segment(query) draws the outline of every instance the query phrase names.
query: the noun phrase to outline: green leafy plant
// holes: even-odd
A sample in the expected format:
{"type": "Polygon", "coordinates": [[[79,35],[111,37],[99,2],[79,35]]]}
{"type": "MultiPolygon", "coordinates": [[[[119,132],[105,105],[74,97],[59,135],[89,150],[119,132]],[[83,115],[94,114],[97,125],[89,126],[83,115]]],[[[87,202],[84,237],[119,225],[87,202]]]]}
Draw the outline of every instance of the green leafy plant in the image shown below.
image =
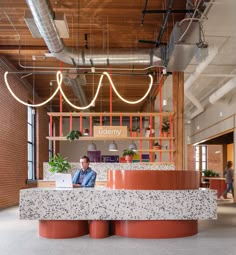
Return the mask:
{"type": "Polygon", "coordinates": [[[83,135],[82,134],[80,131],[76,130],[71,130],[67,135],[66,137],[68,141],[69,139],[70,142],[76,139],[80,139],[78,138],[83,135]]]}
{"type": "Polygon", "coordinates": [[[168,132],[170,127],[170,124],[168,118],[163,118],[162,125],[162,132],[168,132]]]}
{"type": "Polygon", "coordinates": [[[132,127],[132,129],[129,128],[129,131],[135,132],[139,132],[140,131],[139,127],[132,127]]]}
{"type": "Polygon", "coordinates": [[[132,150],[128,149],[124,149],[126,150],[123,150],[123,154],[121,155],[125,156],[129,155],[127,156],[132,156],[136,155],[136,152],[132,150]]]}
{"type": "Polygon", "coordinates": [[[207,169],[203,171],[202,172],[205,178],[206,177],[219,177],[220,176],[219,173],[216,172],[212,170],[208,169],[207,169]]]}
{"type": "Polygon", "coordinates": [[[153,144],[153,146],[161,146],[158,141],[155,141],[153,144]]]}
{"type": "Polygon", "coordinates": [[[67,172],[70,168],[71,170],[71,166],[67,160],[67,158],[65,158],[61,155],[58,153],[52,157],[50,157],[50,159],[48,163],[50,166],[49,171],[55,173],[60,173],[67,172]]]}

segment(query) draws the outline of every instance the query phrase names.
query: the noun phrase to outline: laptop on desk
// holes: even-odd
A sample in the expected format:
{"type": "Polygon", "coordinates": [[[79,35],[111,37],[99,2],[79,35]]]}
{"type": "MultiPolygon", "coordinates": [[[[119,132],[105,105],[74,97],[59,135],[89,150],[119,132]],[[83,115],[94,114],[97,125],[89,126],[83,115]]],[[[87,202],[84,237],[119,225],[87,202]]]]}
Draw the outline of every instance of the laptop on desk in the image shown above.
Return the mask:
{"type": "Polygon", "coordinates": [[[71,174],[60,173],[56,173],[55,176],[56,188],[73,188],[72,179],[72,178],[71,174]]]}

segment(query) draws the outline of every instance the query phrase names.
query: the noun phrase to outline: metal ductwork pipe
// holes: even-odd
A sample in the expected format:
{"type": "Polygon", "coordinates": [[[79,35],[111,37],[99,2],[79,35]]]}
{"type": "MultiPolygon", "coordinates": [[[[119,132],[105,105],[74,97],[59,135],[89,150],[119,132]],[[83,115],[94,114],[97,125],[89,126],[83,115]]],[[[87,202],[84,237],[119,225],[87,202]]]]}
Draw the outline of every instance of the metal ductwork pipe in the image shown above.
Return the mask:
{"type": "Polygon", "coordinates": [[[73,65],[80,65],[91,66],[92,62],[94,66],[99,65],[108,65],[108,63],[112,65],[125,65],[129,64],[138,65],[160,65],[161,60],[158,55],[160,51],[153,51],[149,50],[141,51],[134,51],[132,52],[123,50],[123,52],[119,50],[114,51],[110,49],[108,54],[101,52],[96,52],[91,55],[87,55],[85,51],[81,51],[74,48],[66,47],[60,37],[58,33],[53,19],[54,15],[48,0],[26,0],[26,1],[33,16],[36,25],[48,48],[51,53],[59,60],[65,63],[73,65]]]}
{"type": "Polygon", "coordinates": [[[216,103],[219,100],[227,94],[232,90],[236,88],[236,77],[234,77],[225,84],[211,95],[209,98],[209,102],[212,104],[216,103]]]}
{"type": "Polygon", "coordinates": [[[190,119],[192,119],[194,118],[202,112],[203,112],[204,109],[202,105],[201,104],[192,93],[190,90],[190,89],[194,83],[199,77],[206,68],[212,61],[217,54],[218,53],[218,49],[216,48],[209,48],[209,53],[205,60],[198,65],[196,69],[188,78],[185,82],[184,85],[184,93],[187,98],[198,108],[191,114],[190,119]]]}
{"type": "Polygon", "coordinates": [[[79,77],[77,77],[74,79],[72,79],[67,76],[63,78],[63,80],[66,85],[71,86],[72,89],[78,100],[79,107],[80,106],[87,106],[88,104],[88,102],[83,89],[80,82],[79,77]]]}

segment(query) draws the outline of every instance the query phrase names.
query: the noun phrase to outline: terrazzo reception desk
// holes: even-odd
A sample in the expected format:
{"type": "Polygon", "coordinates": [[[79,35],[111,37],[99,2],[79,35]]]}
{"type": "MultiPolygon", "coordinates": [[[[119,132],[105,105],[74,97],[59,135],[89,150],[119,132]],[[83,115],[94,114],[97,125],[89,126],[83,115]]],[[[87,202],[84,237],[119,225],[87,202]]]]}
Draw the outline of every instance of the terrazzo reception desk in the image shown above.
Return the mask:
{"type": "Polygon", "coordinates": [[[216,191],[207,189],[198,189],[198,174],[192,171],[162,170],[108,170],[107,175],[107,187],[67,189],[45,188],[37,188],[21,190],[20,195],[20,219],[39,220],[39,235],[48,238],[69,238],[84,235],[89,233],[92,238],[103,238],[111,234],[127,237],[144,238],[165,238],[182,237],[197,234],[198,230],[198,220],[212,219],[216,219],[217,215],[216,208],[216,191]]]}

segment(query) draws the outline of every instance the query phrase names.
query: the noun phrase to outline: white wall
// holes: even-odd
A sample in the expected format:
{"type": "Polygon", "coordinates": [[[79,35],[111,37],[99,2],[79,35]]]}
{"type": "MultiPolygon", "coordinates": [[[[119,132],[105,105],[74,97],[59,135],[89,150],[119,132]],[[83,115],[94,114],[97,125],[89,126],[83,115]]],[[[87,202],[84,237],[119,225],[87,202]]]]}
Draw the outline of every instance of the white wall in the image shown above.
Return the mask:
{"type": "Polygon", "coordinates": [[[231,94],[231,97],[226,98],[221,100],[214,104],[215,105],[210,104],[204,112],[192,120],[190,126],[190,140],[192,144],[219,135],[232,129],[236,126],[235,122],[235,118],[234,114],[236,114],[236,98],[235,94],[231,94]]]}

